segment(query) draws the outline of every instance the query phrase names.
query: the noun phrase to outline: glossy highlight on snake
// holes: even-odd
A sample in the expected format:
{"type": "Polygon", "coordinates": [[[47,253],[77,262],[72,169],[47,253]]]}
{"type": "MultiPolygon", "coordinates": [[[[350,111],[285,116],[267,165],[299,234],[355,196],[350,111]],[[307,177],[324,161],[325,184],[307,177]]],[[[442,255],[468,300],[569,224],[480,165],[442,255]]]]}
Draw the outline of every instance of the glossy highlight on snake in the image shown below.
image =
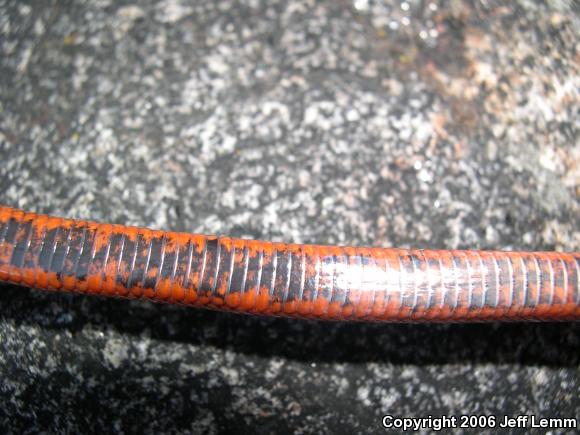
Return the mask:
{"type": "Polygon", "coordinates": [[[576,320],[580,320],[580,253],[436,250],[347,247],[278,243],[163,231],[47,216],[0,206],[0,280],[38,289],[118,297],[139,298],[245,313],[334,320],[405,321],[576,320]]]}

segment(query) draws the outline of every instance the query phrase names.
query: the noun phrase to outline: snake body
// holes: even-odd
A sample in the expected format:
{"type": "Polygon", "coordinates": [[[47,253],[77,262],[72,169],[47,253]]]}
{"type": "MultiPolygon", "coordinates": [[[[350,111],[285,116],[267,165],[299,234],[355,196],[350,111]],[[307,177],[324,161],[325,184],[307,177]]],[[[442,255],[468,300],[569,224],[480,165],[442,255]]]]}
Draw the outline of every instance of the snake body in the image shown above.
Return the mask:
{"type": "Polygon", "coordinates": [[[245,313],[338,320],[403,321],[565,320],[580,320],[580,253],[437,250],[345,247],[278,243],[163,231],[41,215],[0,205],[0,280],[39,289],[118,297],[141,298],[245,313]]]}

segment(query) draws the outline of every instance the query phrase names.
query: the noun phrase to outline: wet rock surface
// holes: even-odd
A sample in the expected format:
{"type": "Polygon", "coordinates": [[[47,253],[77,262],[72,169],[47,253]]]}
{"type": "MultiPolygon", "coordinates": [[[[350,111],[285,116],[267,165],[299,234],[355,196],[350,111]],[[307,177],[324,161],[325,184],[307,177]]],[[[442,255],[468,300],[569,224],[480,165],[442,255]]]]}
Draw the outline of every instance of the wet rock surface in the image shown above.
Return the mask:
{"type": "MultiPolygon", "coordinates": [[[[0,1],[0,203],[33,211],[156,228],[286,241],[381,246],[579,251],[580,247],[579,44],[580,17],[572,2],[427,1],[385,2],[367,0],[335,1],[117,2],[102,0],[90,2],[54,1],[38,3],[0,1]]],[[[576,324],[413,325],[346,324],[257,318],[141,302],[50,294],[2,284],[0,296],[0,426],[16,432],[41,428],[54,432],[97,430],[211,433],[377,433],[383,415],[412,416],[478,414],[569,417],[580,416],[580,327],[576,324]]]]}

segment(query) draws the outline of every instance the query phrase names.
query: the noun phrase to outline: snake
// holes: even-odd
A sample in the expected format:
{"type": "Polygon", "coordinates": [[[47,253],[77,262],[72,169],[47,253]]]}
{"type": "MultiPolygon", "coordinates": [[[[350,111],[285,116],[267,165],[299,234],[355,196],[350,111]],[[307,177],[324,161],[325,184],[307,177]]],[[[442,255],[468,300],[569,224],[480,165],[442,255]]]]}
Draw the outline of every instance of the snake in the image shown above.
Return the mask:
{"type": "Polygon", "coordinates": [[[0,205],[0,281],[41,290],[122,298],[137,298],[249,314],[338,321],[415,322],[550,321],[580,321],[580,252],[534,252],[490,250],[445,250],[339,246],[286,243],[167,231],[46,215],[0,205]]]}

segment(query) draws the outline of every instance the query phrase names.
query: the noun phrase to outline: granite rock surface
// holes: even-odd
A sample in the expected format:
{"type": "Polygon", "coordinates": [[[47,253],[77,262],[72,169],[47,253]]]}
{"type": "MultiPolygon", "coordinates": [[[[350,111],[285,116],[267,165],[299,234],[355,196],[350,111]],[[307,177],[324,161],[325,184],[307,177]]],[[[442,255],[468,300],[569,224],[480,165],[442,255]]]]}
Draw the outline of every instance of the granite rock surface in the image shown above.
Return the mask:
{"type": "MultiPolygon", "coordinates": [[[[186,2],[179,1],[0,1],[0,203],[39,212],[157,228],[283,241],[402,247],[580,251],[580,11],[574,1],[518,2],[443,0],[407,1],[343,0],[186,2]]],[[[258,318],[141,302],[52,294],[0,284],[0,426],[8,432],[47,432],[244,433],[378,433],[383,414],[417,417],[470,414],[580,418],[580,324],[401,325],[349,324],[258,318]]]]}

